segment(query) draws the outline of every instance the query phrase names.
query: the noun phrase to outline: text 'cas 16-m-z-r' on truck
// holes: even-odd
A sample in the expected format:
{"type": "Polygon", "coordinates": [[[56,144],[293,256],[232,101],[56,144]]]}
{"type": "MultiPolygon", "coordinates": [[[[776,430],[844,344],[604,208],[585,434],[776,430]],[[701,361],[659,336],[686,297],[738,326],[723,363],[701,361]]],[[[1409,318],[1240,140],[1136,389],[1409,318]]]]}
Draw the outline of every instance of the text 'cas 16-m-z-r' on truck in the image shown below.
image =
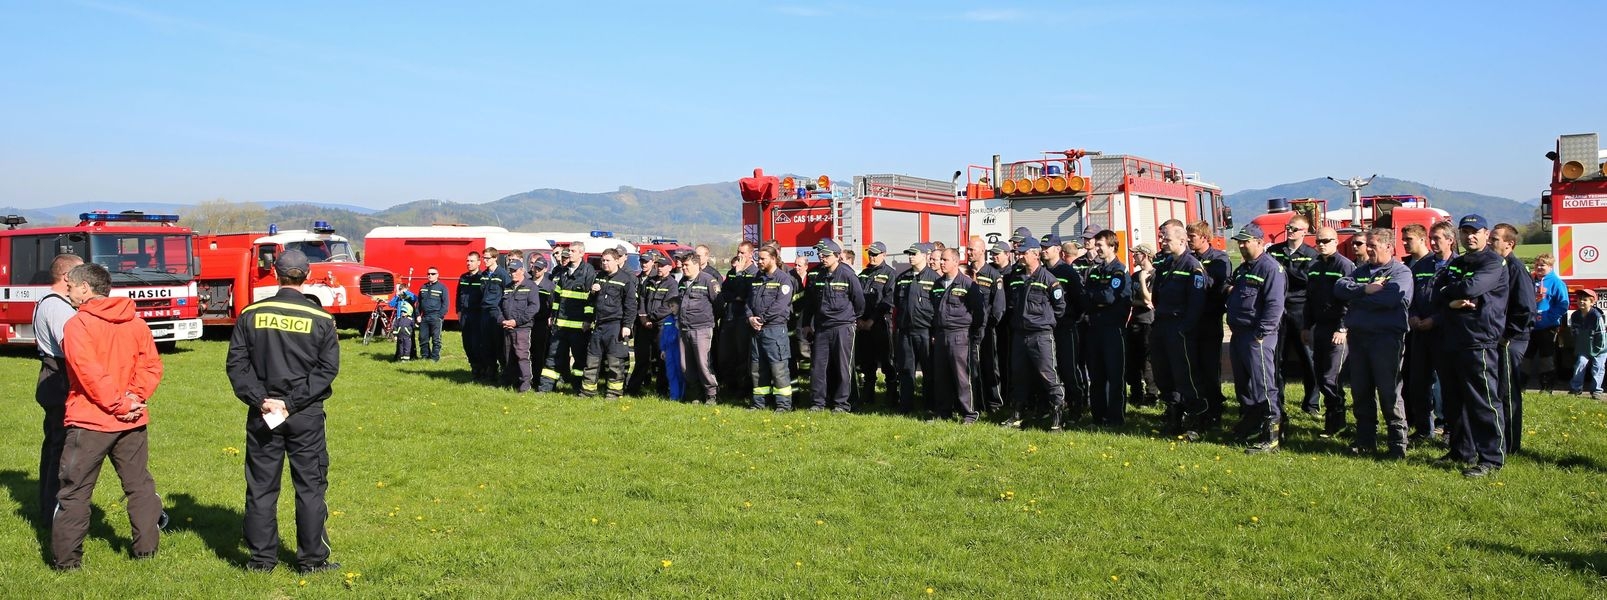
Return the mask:
{"type": "Polygon", "coordinates": [[[307,255],[312,266],[302,292],[316,299],[333,316],[340,327],[361,328],[376,305],[375,297],[389,299],[397,280],[392,272],[357,262],[351,243],[323,221],[315,221],[310,229],[281,231],[270,224],[269,231],[199,235],[194,238],[195,253],[200,263],[199,285],[202,304],[201,317],[206,326],[231,326],[243,309],[253,302],[275,295],[280,288],[273,264],[278,254],[297,249],[307,255]]]}
{"type": "Polygon", "coordinates": [[[5,230],[0,230],[0,343],[34,345],[33,314],[36,303],[50,293],[52,263],[58,254],[72,254],[107,268],[111,275],[112,296],[130,297],[135,303],[136,315],[146,321],[159,348],[171,348],[180,340],[198,339],[202,333],[194,275],[198,269],[191,253],[192,230],[177,225],[179,216],[126,211],[119,213],[100,211],[79,214],[80,222],[70,226],[24,227],[28,220],[19,216],[4,217],[5,230]]]}
{"type": "Polygon", "coordinates": [[[1541,224],[1550,229],[1557,272],[1571,291],[1582,289],[1607,290],[1607,258],[1602,255],[1607,246],[1607,151],[1601,150],[1598,133],[1559,135],[1556,149],[1546,154],[1553,164],[1550,187],[1541,193],[1541,224]]]}

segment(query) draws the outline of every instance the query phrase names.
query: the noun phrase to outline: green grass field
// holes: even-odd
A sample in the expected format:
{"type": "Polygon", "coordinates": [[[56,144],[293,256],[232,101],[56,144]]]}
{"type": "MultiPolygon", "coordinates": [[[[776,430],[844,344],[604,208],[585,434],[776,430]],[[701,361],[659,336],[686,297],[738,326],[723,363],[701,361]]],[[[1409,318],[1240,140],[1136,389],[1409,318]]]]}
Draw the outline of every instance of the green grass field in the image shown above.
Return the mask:
{"type": "MultiPolygon", "coordinates": [[[[1167,440],[1150,430],[1158,415],[1141,410],[1121,432],[1014,431],[875,415],[777,414],[640,399],[608,401],[512,393],[470,386],[458,350],[440,364],[392,364],[388,349],[348,341],[335,397],[327,404],[331,450],[330,535],[343,572],[302,577],[284,568],[268,575],[241,570],[243,406],[231,396],[223,370],[223,341],[190,342],[166,357],[167,378],[152,403],[152,467],[173,522],[152,562],[127,558],[129,532],[115,476],[108,465],[96,495],[97,513],[81,571],[59,575],[47,568],[34,515],[39,409],[31,400],[36,362],[25,352],[7,352],[0,417],[0,596],[13,598],[554,597],[702,598],[1273,597],[1435,598],[1450,597],[1579,598],[1607,597],[1607,404],[1575,396],[1530,395],[1525,450],[1492,480],[1469,480],[1430,461],[1444,450],[1425,446],[1400,465],[1343,457],[1339,442],[1315,438],[1316,422],[1299,412],[1291,441],[1280,455],[1253,458],[1213,436],[1198,444],[1167,440]]],[[[284,539],[294,541],[288,474],[280,517],[284,539]]]]}
{"type": "Polygon", "coordinates": [[[1527,263],[1532,266],[1534,258],[1543,253],[1548,253],[1552,251],[1552,246],[1549,244],[1525,244],[1516,246],[1513,251],[1516,255],[1527,263]]]}

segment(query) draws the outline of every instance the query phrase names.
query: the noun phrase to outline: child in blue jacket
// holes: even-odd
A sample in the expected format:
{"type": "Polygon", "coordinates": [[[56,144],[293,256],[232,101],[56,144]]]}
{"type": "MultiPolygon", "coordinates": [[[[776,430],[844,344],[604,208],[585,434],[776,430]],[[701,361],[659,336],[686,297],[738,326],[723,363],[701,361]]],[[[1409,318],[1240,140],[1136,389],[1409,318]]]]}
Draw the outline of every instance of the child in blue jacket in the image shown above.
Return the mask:
{"type": "Polygon", "coordinates": [[[1577,310],[1569,317],[1569,326],[1572,332],[1577,356],[1570,391],[1576,394],[1588,393],[1593,398],[1598,398],[1602,390],[1604,367],[1607,362],[1607,317],[1597,305],[1597,294],[1593,290],[1585,289],[1576,292],[1577,310]]]}

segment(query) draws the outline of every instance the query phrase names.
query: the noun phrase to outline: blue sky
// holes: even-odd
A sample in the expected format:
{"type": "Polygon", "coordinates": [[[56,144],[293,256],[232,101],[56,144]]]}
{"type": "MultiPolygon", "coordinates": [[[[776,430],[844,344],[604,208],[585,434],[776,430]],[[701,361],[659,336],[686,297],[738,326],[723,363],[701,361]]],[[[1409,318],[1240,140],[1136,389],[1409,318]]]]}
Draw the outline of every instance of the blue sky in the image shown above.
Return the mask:
{"type": "Polygon", "coordinates": [[[1522,199],[1537,196],[1550,177],[1545,153],[1558,134],[1607,130],[1600,47],[1602,5],[1583,2],[715,2],[161,2],[0,0],[0,205],[35,207],[83,201],[309,200],[381,207],[429,197],[476,204],[539,187],[601,192],[623,185],[654,189],[737,179],[753,169],[838,175],[894,172],[942,178],[967,164],[1034,158],[1038,151],[1079,147],[1173,162],[1233,192],[1315,177],[1382,174],[1443,187],[1522,199]]]}

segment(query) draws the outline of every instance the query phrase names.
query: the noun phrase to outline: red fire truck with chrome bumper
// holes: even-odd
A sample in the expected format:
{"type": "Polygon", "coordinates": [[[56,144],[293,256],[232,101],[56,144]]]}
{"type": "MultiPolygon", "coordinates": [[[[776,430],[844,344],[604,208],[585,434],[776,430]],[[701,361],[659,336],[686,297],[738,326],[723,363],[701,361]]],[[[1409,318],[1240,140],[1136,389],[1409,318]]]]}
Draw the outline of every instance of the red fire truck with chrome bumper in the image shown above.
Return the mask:
{"type": "Polygon", "coordinates": [[[251,303],[276,294],[279,288],[273,263],[278,254],[290,250],[300,250],[308,256],[311,267],[303,292],[317,298],[341,327],[361,328],[376,304],[375,297],[388,298],[393,292],[396,281],[394,273],[357,262],[350,242],[323,221],[316,221],[310,230],[279,230],[271,225],[268,232],[249,232],[195,236],[194,250],[200,264],[199,285],[202,304],[201,318],[206,326],[228,326],[234,323],[242,309],[251,303]]]}

